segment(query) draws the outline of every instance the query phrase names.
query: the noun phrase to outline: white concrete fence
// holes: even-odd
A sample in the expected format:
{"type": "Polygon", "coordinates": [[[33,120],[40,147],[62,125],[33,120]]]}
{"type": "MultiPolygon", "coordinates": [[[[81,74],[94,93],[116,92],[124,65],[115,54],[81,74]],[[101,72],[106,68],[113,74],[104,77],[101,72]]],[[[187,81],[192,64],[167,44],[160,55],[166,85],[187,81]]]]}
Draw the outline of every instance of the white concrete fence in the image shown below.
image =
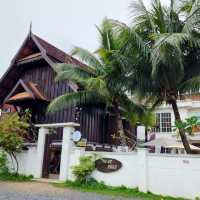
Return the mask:
{"type": "MultiPolygon", "coordinates": [[[[71,139],[71,135],[77,125],[73,123],[66,123],[61,125],[64,126],[61,157],[60,178],[61,181],[70,180],[74,180],[71,167],[78,164],[80,156],[93,154],[93,153],[97,154],[102,158],[112,158],[122,162],[122,168],[115,172],[105,173],[95,170],[92,175],[96,180],[101,181],[108,185],[115,186],[119,186],[123,185],[129,187],[134,188],[138,187],[140,191],[146,192],[149,191],[158,194],[189,198],[193,199],[196,197],[200,197],[200,156],[194,155],[178,155],[156,154],[149,154],[146,149],[138,149],[134,152],[123,153],[115,152],[85,152],[84,149],[75,147],[71,139]]],[[[37,147],[30,147],[29,150],[23,152],[18,155],[20,173],[28,175],[32,174],[36,178],[41,178],[44,150],[44,139],[49,130],[46,128],[53,125],[44,126],[40,127],[38,143],[37,147]]],[[[58,127],[58,125],[54,125],[54,127],[58,127]]]]}
{"type": "MultiPolygon", "coordinates": [[[[104,152],[94,152],[105,158],[111,158],[119,160],[122,164],[122,168],[118,171],[110,173],[106,173],[100,172],[96,170],[92,175],[96,180],[101,181],[108,185],[115,186],[119,186],[123,185],[127,187],[135,188],[138,187],[140,191],[146,192],[150,191],[157,194],[168,195],[179,197],[184,197],[193,199],[196,197],[200,197],[200,156],[184,155],[152,154],[148,153],[146,149],[138,149],[137,152],[128,153],[104,152]]],[[[92,152],[86,152],[80,149],[75,148],[71,155],[71,160],[70,165],[72,166],[77,164],[80,156],[85,155],[92,154],[92,152]]],[[[70,180],[74,178],[71,173],[70,180]]]]}

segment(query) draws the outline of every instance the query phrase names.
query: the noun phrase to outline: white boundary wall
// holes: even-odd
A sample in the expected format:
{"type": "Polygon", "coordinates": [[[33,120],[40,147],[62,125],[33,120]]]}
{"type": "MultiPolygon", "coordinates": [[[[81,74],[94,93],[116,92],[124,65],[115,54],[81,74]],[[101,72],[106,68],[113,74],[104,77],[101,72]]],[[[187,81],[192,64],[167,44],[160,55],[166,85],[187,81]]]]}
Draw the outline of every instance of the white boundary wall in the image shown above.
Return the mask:
{"type": "MultiPolygon", "coordinates": [[[[78,164],[80,156],[85,155],[97,154],[99,158],[107,157],[119,160],[122,164],[122,168],[116,172],[108,173],[103,173],[96,170],[94,172],[92,175],[96,180],[101,181],[108,185],[115,186],[121,186],[123,185],[127,187],[134,188],[138,187],[140,191],[146,192],[149,191],[158,194],[195,199],[195,197],[200,197],[200,156],[190,155],[178,155],[156,154],[150,154],[144,149],[140,149],[136,152],[127,153],[107,152],[86,152],[79,148],[74,148],[70,155],[70,160],[68,170],[68,180],[74,180],[71,167],[78,164]]],[[[37,162],[38,164],[37,156],[38,152],[36,147],[29,147],[29,150],[25,151],[17,155],[19,163],[19,173],[28,175],[32,175],[37,179],[37,162]]],[[[13,167],[10,161],[10,167],[13,167]]]]}
{"type": "MultiPolygon", "coordinates": [[[[29,147],[28,150],[25,150],[20,153],[17,154],[17,158],[19,166],[19,172],[20,174],[29,175],[34,175],[32,176],[36,177],[37,161],[37,155],[38,155],[37,151],[37,147],[33,146],[34,147],[29,147]]],[[[13,171],[17,170],[16,169],[16,164],[14,160],[13,163],[9,155],[8,157],[9,164],[9,168],[13,171]]]]}
{"type": "MultiPolygon", "coordinates": [[[[113,186],[120,186],[122,185],[133,188],[138,187],[140,191],[146,192],[149,191],[158,194],[174,196],[179,197],[183,197],[193,199],[196,197],[200,197],[200,156],[184,155],[177,155],[155,154],[150,154],[144,149],[138,149],[138,152],[128,153],[118,153],[114,152],[109,153],[103,152],[94,152],[101,157],[113,158],[119,160],[123,165],[121,169],[115,172],[109,173],[103,173],[96,170],[95,171],[92,176],[99,181],[103,181],[105,184],[113,186]]],[[[86,152],[80,149],[75,148],[71,155],[70,164],[71,167],[77,164],[80,156],[94,154],[91,152],[86,152]]],[[[69,179],[74,180],[74,177],[71,172],[69,179]]],[[[70,168],[70,172],[72,171],[70,168]]]]}
{"type": "Polygon", "coordinates": [[[167,195],[187,197],[190,198],[200,197],[200,157],[195,156],[191,156],[183,155],[185,156],[178,155],[180,156],[157,155],[151,154],[153,155],[148,155],[148,174],[147,178],[148,184],[148,190],[153,192],[167,195]]]}
{"type": "MultiPolygon", "coordinates": [[[[62,124],[55,124],[37,125],[40,127],[38,141],[36,147],[29,147],[29,149],[17,155],[19,163],[19,172],[28,175],[32,175],[36,178],[41,178],[44,152],[44,139],[49,127],[64,127],[63,132],[63,136],[61,156],[61,167],[59,180],[63,181],[68,180],[74,180],[71,167],[78,164],[81,155],[97,154],[101,158],[105,157],[119,160],[122,164],[122,168],[116,172],[108,173],[103,173],[95,170],[92,176],[99,181],[103,181],[106,185],[119,186],[124,185],[124,186],[133,188],[138,187],[140,191],[146,192],[150,191],[158,194],[175,196],[180,197],[191,198],[200,197],[200,155],[181,155],[153,154],[149,154],[146,149],[138,149],[137,152],[124,153],[114,152],[86,152],[80,148],[74,147],[71,137],[72,134],[78,124],[72,123],[66,123],[62,124]]],[[[12,168],[11,161],[10,163],[10,168],[12,168]]]]}

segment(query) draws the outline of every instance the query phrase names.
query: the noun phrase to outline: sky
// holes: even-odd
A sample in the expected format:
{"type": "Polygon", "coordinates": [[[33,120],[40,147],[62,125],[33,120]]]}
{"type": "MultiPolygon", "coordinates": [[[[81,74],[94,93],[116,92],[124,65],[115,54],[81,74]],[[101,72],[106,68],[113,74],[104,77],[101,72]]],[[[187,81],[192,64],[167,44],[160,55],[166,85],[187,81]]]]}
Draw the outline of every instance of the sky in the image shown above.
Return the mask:
{"type": "MultiPolygon", "coordinates": [[[[98,33],[94,25],[100,25],[104,17],[116,19],[130,24],[130,10],[127,8],[132,0],[7,0],[1,2],[0,11],[0,65],[0,76],[2,76],[5,71],[9,66],[11,60],[21,45],[28,33],[31,21],[32,23],[32,32],[68,53],[73,46],[79,46],[94,51],[98,46],[98,33]]],[[[149,0],[146,0],[147,4],[149,0]]]]}

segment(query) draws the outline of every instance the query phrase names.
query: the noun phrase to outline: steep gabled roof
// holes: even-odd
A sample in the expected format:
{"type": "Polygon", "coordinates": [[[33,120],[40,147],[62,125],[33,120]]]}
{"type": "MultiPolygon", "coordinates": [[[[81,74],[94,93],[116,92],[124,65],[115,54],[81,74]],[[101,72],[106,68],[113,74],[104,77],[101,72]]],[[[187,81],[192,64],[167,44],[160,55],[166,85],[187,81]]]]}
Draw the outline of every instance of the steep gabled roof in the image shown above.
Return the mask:
{"type": "Polygon", "coordinates": [[[36,100],[40,100],[48,102],[49,101],[47,97],[42,93],[37,84],[36,84],[32,82],[24,83],[24,81],[20,79],[11,91],[6,98],[5,97],[4,103],[12,103],[27,100],[31,100],[29,99],[36,100]]]}
{"type": "Polygon", "coordinates": [[[54,46],[42,39],[36,35],[33,36],[36,38],[36,39],[46,51],[47,55],[48,55],[54,58],[63,63],[71,63],[76,64],[82,66],[84,66],[84,64],[79,61],[63,51],[54,46]]]}
{"type": "MultiPolygon", "coordinates": [[[[40,55],[54,70],[55,63],[72,63],[80,66],[84,66],[84,64],[79,61],[56,47],[50,44],[36,35],[31,32],[30,32],[24,41],[21,47],[17,53],[12,60],[10,66],[6,72],[2,77],[0,81],[0,104],[2,104],[6,96],[7,96],[8,90],[12,89],[13,87],[17,82],[18,81],[22,71],[22,67],[18,66],[19,62],[24,62],[28,60],[30,58],[39,58],[40,55]]],[[[71,82],[69,84],[73,90],[77,90],[79,86],[71,82]]]]}
{"type": "Polygon", "coordinates": [[[34,34],[30,32],[28,36],[26,38],[21,47],[15,56],[12,61],[12,64],[16,62],[18,60],[35,53],[38,53],[38,51],[44,56],[46,60],[52,64],[56,64],[54,62],[52,63],[50,62],[54,61],[49,58],[54,58],[57,62],[66,63],[73,63],[82,66],[84,66],[84,64],[79,61],[68,54],[49,43],[43,39],[34,34]]]}

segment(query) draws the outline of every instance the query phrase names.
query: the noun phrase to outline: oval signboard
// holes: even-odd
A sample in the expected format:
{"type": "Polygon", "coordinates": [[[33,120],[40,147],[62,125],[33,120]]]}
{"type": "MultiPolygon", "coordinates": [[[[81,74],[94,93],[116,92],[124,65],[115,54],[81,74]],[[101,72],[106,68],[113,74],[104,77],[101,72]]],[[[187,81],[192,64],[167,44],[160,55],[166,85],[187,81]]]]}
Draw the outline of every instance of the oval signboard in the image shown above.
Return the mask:
{"type": "Polygon", "coordinates": [[[73,131],[72,140],[75,142],[81,141],[80,140],[82,136],[81,132],[79,131],[75,131],[74,133],[73,131]]]}
{"type": "Polygon", "coordinates": [[[102,158],[95,161],[95,166],[97,170],[102,172],[107,173],[114,172],[118,170],[122,167],[122,163],[119,161],[115,159],[109,158],[102,158]]]}

